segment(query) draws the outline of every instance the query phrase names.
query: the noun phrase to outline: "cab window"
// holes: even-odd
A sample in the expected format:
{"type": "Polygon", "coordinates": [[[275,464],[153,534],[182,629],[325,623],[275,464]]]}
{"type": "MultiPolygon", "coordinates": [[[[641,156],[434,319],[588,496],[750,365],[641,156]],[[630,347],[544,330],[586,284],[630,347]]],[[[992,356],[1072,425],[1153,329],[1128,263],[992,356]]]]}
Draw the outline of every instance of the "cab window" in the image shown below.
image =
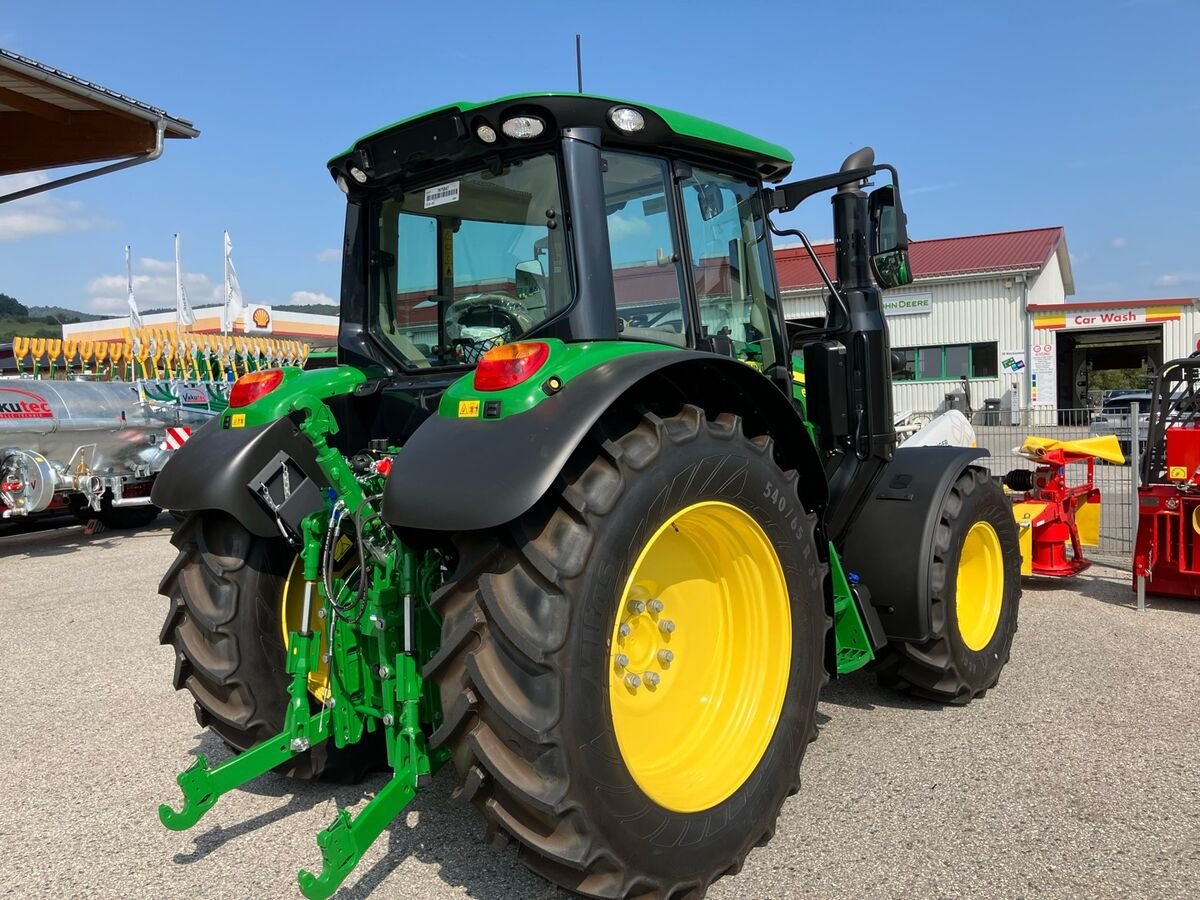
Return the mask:
{"type": "Polygon", "coordinates": [[[697,167],[680,185],[691,258],[687,260],[700,311],[699,333],[701,338],[728,337],[737,357],[759,369],[767,369],[780,361],[776,359],[778,324],[771,271],[772,261],[765,233],[765,221],[757,183],[697,167]]]}
{"type": "Polygon", "coordinates": [[[687,323],[683,304],[675,236],[668,191],[670,183],[667,165],[663,160],[617,152],[605,152],[603,156],[605,201],[618,321],[619,338],[666,343],[681,347],[687,344],[687,323]]]}

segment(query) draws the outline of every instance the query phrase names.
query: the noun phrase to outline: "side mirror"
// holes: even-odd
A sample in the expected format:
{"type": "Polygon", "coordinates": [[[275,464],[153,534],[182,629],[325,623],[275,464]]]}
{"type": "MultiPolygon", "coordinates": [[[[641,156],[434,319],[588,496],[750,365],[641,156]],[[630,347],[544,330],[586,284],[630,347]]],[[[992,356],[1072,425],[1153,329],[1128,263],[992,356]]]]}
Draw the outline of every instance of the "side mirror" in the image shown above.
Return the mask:
{"type": "Polygon", "coordinates": [[[535,259],[518,263],[515,268],[514,281],[516,293],[519,299],[525,299],[532,295],[544,292],[545,275],[541,259],[535,259]]]}
{"type": "Polygon", "coordinates": [[[704,182],[696,182],[697,197],[700,209],[702,220],[709,221],[720,215],[724,210],[724,199],[720,186],[714,183],[704,182]]]}
{"type": "Polygon", "coordinates": [[[892,185],[887,185],[874,190],[869,197],[868,208],[870,224],[870,259],[873,276],[882,289],[888,289],[910,284],[913,279],[908,256],[908,240],[906,228],[906,217],[901,207],[898,193],[892,185]]]}

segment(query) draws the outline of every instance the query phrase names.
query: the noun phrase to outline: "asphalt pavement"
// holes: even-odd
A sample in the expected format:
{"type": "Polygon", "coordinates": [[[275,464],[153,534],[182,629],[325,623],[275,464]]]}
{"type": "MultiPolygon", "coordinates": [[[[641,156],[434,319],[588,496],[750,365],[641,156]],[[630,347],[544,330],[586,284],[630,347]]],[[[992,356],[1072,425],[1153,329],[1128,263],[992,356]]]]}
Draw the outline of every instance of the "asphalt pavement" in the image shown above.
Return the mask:
{"type": "MultiPolygon", "coordinates": [[[[829,686],[820,705],[821,738],[808,749],[802,791],[786,803],[773,842],[752,853],[741,875],[717,882],[712,898],[959,898],[1072,897],[1191,898],[1200,892],[1200,603],[1156,600],[1139,616],[1124,571],[1097,567],[1072,582],[1027,582],[1013,655],[997,689],[966,708],[942,708],[883,691],[863,672],[829,686]]],[[[198,750],[223,759],[220,743],[197,728],[189,696],[171,690],[172,653],[157,643],[166,603],[156,584],[174,555],[168,540],[172,519],[165,517],[143,532],[84,535],[79,527],[0,537],[0,896],[27,898],[296,898],[295,870],[320,867],[314,835],[331,821],[337,804],[357,808],[384,783],[380,776],[358,786],[297,785],[271,774],[226,797],[191,832],[169,833],[157,823],[157,804],[180,801],[174,778],[198,750]]],[[[444,771],[370,850],[339,898],[562,898],[567,896],[524,870],[512,852],[489,849],[477,813],[450,800],[451,773],[444,771]]]]}

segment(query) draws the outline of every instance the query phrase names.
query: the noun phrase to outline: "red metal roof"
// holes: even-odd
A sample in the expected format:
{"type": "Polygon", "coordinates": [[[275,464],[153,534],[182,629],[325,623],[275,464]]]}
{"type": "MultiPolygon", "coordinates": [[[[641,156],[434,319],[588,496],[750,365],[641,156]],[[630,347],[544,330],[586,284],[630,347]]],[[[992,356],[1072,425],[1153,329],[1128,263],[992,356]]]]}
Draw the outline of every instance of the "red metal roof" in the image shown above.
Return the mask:
{"type": "MultiPolygon", "coordinates": [[[[1063,239],[1063,227],[1053,227],[1010,232],[915,241],[910,242],[910,261],[915,277],[919,279],[978,273],[1037,270],[1046,264],[1063,239]]],[[[776,257],[781,289],[787,291],[816,287],[822,284],[819,274],[802,246],[777,249],[776,257]]],[[[822,264],[832,279],[836,278],[834,270],[834,244],[828,243],[815,247],[822,264]]]]}

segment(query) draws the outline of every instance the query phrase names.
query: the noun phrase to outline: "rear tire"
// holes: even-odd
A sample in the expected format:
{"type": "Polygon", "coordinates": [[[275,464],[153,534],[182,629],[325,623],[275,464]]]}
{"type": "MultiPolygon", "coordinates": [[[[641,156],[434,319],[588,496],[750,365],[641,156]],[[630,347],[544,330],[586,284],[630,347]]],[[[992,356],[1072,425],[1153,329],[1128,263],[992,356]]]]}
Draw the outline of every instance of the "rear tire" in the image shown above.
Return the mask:
{"type": "MultiPolygon", "coordinates": [[[[171,541],[180,551],[158,589],[172,601],[159,640],[175,650],[174,688],[192,693],[198,723],[213,730],[233,751],[245,751],[280,732],[284,726],[289,684],[280,618],[284,584],[296,554],[281,538],[264,539],[250,533],[238,521],[220,512],[191,513],[177,529],[171,541]]],[[[380,732],[366,735],[362,743],[338,749],[330,739],[291,760],[276,771],[301,780],[356,781],[385,762],[380,732]]]]}
{"type": "MultiPolygon", "coordinates": [[[[744,437],[740,419],[727,413],[709,421],[697,407],[687,406],[670,419],[647,413],[597,451],[531,512],[504,529],[459,537],[459,570],[433,601],[443,620],[442,647],[425,669],[440,691],[445,718],[431,744],[450,748],[461,780],[457,793],[480,808],[493,841],[517,840],[520,858],[534,871],[562,886],[590,897],[701,897],[716,878],[738,871],[752,848],[771,839],[783,800],[798,789],[800,761],[815,732],[817,694],[826,677],[822,659],[828,627],[822,584],[827,570],[817,551],[814,517],[805,512],[796,494],[797,474],[779,469],[770,439],[744,437]],[[778,716],[756,731],[762,748],[735,759],[736,729],[713,752],[726,754],[715,764],[702,755],[695,771],[696,798],[724,777],[706,808],[686,809],[690,796],[670,809],[651,797],[658,777],[624,755],[614,713],[612,665],[621,686],[617,624],[647,550],[677,521],[690,540],[688,511],[707,505],[747,516],[782,575],[778,590],[792,636],[778,656],[786,680],[741,678],[757,692],[778,686],[778,716]],[[746,772],[729,783],[725,766],[746,772]]],[[[640,694],[650,703],[675,697],[667,680],[692,673],[681,641],[679,657],[662,674],[662,694],[640,694]]],[[[744,620],[728,616],[731,657],[742,657],[737,641],[754,637],[753,605],[744,620]]],[[[663,586],[667,608],[715,583],[697,576],[680,595],[663,586]]],[[[678,744],[651,731],[640,733],[653,752],[667,759],[678,744]]],[[[738,703],[738,679],[722,681],[713,699],[738,703]]],[[[735,584],[737,567],[724,570],[735,584]]]]}
{"type": "Polygon", "coordinates": [[[888,645],[877,668],[879,684],[941,702],[964,704],[982,696],[998,683],[1000,674],[1009,657],[1018,617],[1021,560],[1017,530],[1008,499],[986,470],[973,466],[962,471],[949,492],[935,535],[931,577],[931,639],[924,642],[894,641],[888,645]],[[999,558],[982,590],[967,594],[961,564],[968,536],[977,525],[983,532],[990,527],[999,558]],[[984,607],[996,603],[995,618],[980,613],[985,622],[970,621],[974,605],[984,607]],[[981,601],[975,594],[994,592],[992,599],[981,601]],[[960,589],[964,593],[960,612],[960,589]]]}

